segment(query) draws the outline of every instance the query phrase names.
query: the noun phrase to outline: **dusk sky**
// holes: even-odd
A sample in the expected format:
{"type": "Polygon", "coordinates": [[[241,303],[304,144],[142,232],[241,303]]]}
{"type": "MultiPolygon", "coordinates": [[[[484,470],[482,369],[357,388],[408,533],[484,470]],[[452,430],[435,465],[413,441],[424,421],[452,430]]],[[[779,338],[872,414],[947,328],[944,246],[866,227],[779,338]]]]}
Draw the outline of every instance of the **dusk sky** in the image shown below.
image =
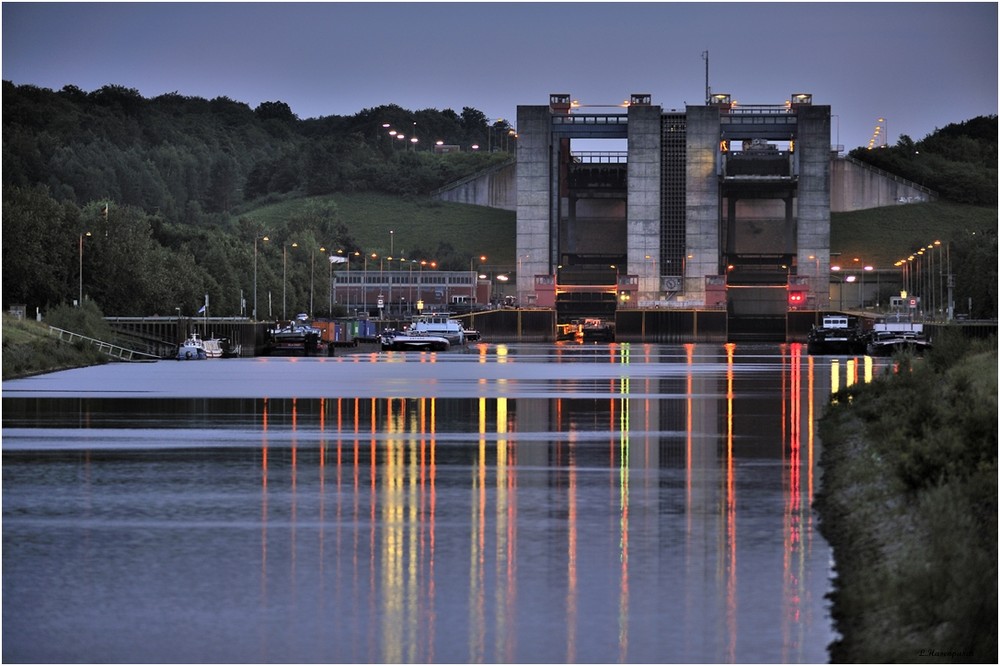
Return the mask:
{"type": "Polygon", "coordinates": [[[3,80],[58,90],[69,83],[89,92],[109,83],[134,88],[147,98],[170,92],[209,99],[224,96],[255,106],[265,101],[283,101],[301,118],[352,114],[379,105],[396,104],[409,110],[475,107],[492,119],[503,118],[515,125],[517,105],[547,104],[549,93],[567,93],[585,105],[615,105],[634,93],[647,93],[665,109],[705,103],[705,63],[701,53],[709,51],[709,82],[713,92],[726,92],[743,104],[782,104],[793,92],[813,93],[814,103],[832,106],[832,141],[850,149],[867,144],[880,117],[885,119],[892,144],[903,133],[917,140],[947,124],[998,112],[998,3],[530,3],[18,3],[3,2],[3,80]]]}

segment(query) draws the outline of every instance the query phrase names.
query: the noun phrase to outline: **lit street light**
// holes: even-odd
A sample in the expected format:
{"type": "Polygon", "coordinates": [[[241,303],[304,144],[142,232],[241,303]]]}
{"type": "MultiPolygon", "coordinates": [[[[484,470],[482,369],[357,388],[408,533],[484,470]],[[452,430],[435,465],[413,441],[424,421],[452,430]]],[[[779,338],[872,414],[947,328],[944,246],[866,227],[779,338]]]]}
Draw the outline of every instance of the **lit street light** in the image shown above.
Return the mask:
{"type": "Polygon", "coordinates": [[[84,246],[83,241],[84,237],[91,237],[92,235],[90,231],[80,234],[79,239],[79,294],[78,307],[82,307],[83,297],[83,250],[84,246]]]}
{"type": "Polygon", "coordinates": [[[264,236],[254,236],[254,296],[252,317],[255,322],[257,319],[257,259],[258,253],[257,242],[258,240],[269,241],[269,237],[265,234],[264,236]]]}
{"type": "MultiPolygon", "coordinates": [[[[282,305],[282,316],[283,320],[287,321],[286,301],[287,283],[287,245],[283,243],[283,282],[282,305]]],[[[293,242],[291,245],[292,248],[297,248],[299,243],[293,242]]]]}

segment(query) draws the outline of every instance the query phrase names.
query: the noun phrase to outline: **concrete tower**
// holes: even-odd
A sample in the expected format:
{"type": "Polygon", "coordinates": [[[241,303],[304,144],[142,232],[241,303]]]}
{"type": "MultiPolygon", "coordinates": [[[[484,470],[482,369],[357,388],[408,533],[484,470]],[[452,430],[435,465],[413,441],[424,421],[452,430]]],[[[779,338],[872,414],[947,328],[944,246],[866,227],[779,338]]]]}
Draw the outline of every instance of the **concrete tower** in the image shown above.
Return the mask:
{"type": "Polygon", "coordinates": [[[632,94],[626,109],[595,113],[576,105],[568,94],[553,94],[548,105],[518,107],[517,198],[517,291],[522,304],[555,307],[561,319],[590,315],[607,316],[619,308],[726,308],[734,319],[779,319],[790,309],[820,308],[828,302],[830,178],[830,108],[812,105],[810,94],[797,94],[782,105],[739,105],[723,94],[712,95],[707,105],[667,111],[652,103],[649,94],[632,94]],[[578,139],[625,139],[627,151],[578,151],[572,143],[578,139]]]}

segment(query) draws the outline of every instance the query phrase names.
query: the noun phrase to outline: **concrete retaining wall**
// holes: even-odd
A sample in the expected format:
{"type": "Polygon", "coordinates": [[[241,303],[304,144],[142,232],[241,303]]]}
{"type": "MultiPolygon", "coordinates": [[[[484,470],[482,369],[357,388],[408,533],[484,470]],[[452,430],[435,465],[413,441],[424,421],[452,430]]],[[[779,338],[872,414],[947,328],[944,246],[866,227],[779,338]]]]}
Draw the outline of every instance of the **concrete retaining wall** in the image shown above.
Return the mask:
{"type": "Polygon", "coordinates": [[[432,195],[443,201],[476,205],[512,211],[516,211],[517,203],[516,172],[516,162],[512,160],[505,164],[481,172],[440,189],[432,195]]]}
{"type": "MultiPolygon", "coordinates": [[[[933,201],[938,198],[932,191],[893,175],[848,158],[833,158],[830,164],[830,212],[847,212],[901,204],[933,201]]],[[[440,189],[432,195],[441,200],[515,211],[517,203],[516,174],[516,162],[508,163],[469,177],[440,189]]]]}
{"type": "Polygon", "coordinates": [[[874,168],[850,158],[838,158],[831,161],[831,179],[830,208],[831,212],[847,212],[901,204],[933,201],[937,198],[932,191],[883,171],[874,168]]]}

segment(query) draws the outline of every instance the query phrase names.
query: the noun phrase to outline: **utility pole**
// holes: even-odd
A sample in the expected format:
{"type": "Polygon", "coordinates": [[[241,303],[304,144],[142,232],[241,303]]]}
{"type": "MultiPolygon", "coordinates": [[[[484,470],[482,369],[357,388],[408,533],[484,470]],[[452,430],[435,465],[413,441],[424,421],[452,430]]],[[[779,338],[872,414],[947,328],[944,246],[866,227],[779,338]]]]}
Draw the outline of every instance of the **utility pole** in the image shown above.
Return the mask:
{"type": "Polygon", "coordinates": [[[953,294],[954,284],[954,277],[951,271],[950,254],[950,241],[946,247],[947,269],[947,281],[946,283],[948,292],[947,301],[947,321],[952,321],[954,317],[954,298],[953,294]]]}

